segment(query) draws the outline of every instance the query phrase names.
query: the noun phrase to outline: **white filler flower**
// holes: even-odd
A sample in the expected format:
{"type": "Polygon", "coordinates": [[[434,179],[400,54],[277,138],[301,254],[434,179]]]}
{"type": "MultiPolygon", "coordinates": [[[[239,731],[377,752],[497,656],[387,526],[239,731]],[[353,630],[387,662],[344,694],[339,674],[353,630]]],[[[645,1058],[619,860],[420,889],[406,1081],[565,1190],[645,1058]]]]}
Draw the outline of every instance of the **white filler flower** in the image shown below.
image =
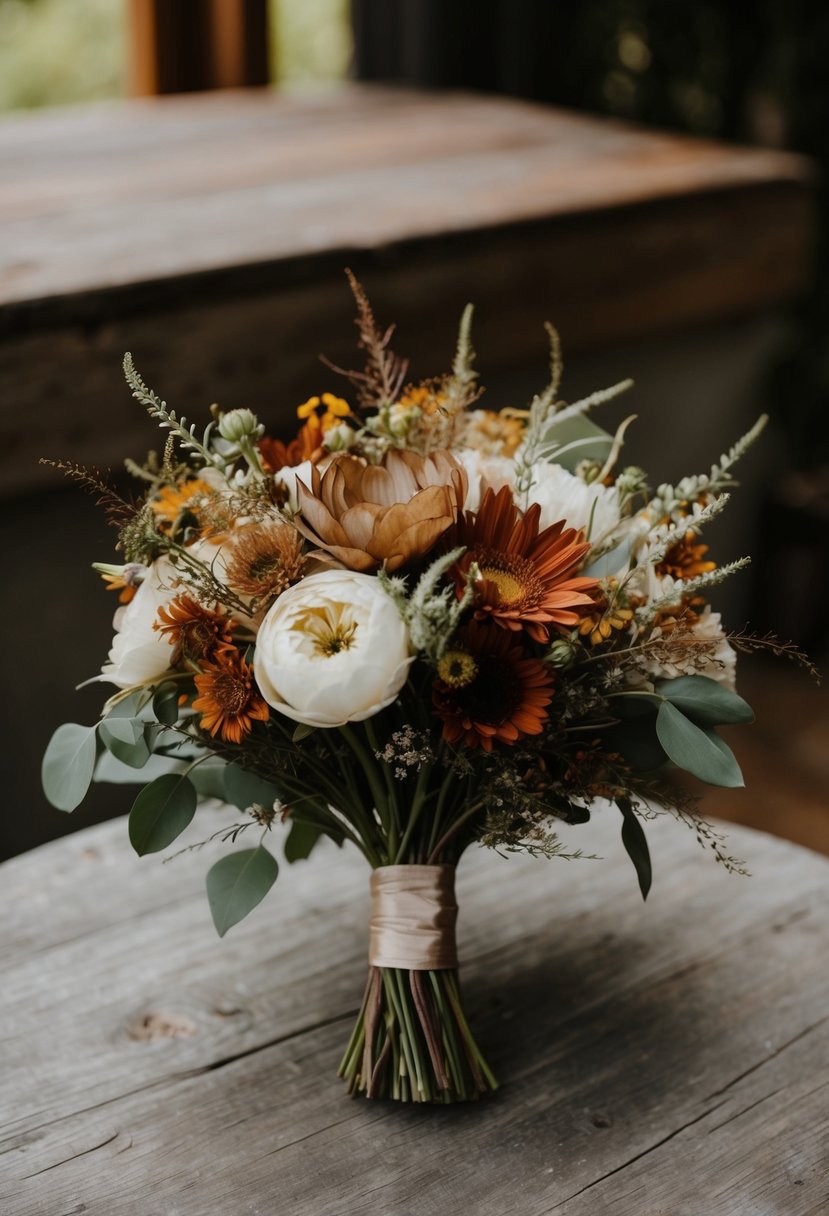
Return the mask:
{"type": "Polygon", "coordinates": [[[116,632],[107,662],[102,669],[102,678],[124,689],[151,681],[164,674],[170,667],[173,651],[168,636],[153,628],[160,607],[166,606],[176,594],[175,584],[179,581],[179,577],[167,558],[161,558],[149,568],[134,597],[126,606],[118,609],[113,622],[116,632]]]}
{"type": "Polygon", "coordinates": [[[374,576],[343,570],[330,570],[310,575],[283,593],[264,617],[257,638],[254,662],[255,677],[263,697],[275,709],[298,722],[315,727],[333,727],[371,717],[393,701],[404,684],[411,661],[407,629],[395,605],[374,576]]]}
{"type": "Polygon", "coordinates": [[[528,504],[539,503],[541,510],[540,525],[543,529],[563,519],[568,525],[589,532],[589,539],[594,543],[611,534],[620,522],[619,499],[617,491],[600,483],[588,483],[556,463],[540,463],[533,471],[533,478],[528,497],[528,504]]]}

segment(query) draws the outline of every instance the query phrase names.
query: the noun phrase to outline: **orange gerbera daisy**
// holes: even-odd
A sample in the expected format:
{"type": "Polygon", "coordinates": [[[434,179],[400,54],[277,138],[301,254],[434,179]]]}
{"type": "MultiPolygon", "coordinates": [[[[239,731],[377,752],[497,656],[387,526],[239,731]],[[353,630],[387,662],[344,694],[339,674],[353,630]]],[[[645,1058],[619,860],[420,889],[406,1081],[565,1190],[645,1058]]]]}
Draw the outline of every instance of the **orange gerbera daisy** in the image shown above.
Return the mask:
{"type": "Polygon", "coordinates": [[[253,721],[268,721],[269,709],[254,683],[252,667],[247,664],[238,650],[233,648],[216,652],[215,661],[205,665],[204,671],[193,678],[199,694],[193,702],[193,709],[201,715],[201,728],[215,737],[217,732],[224,742],[239,744],[251,732],[253,721]]]}
{"type": "Polygon", "coordinates": [[[185,592],[173,598],[167,606],[160,607],[153,628],[166,636],[174,648],[173,665],[183,660],[198,662],[212,656],[216,652],[232,646],[231,630],[234,622],[226,613],[207,609],[185,592]]]}
{"type": "Polygon", "coordinates": [[[547,708],[553,696],[553,675],[538,659],[527,656],[518,641],[508,632],[473,622],[458,634],[438,664],[438,678],[433,685],[433,704],[443,723],[443,738],[448,742],[491,751],[495,740],[511,745],[523,737],[540,734],[548,717],[547,708]]]}
{"type": "Polygon", "coordinates": [[[198,477],[172,485],[163,486],[150,503],[150,507],[162,525],[166,524],[171,526],[176,523],[183,511],[197,507],[199,499],[212,495],[214,491],[208,483],[198,477]]]}
{"type": "Polygon", "coordinates": [[[496,495],[491,488],[486,490],[477,513],[467,512],[451,531],[447,546],[464,545],[467,551],[455,569],[458,597],[463,595],[470,566],[476,562],[480,572],[474,608],[476,620],[490,619],[500,626],[515,631],[523,629],[536,641],[547,642],[551,629],[569,629],[576,625],[585,611],[593,607],[598,579],[572,576],[590,548],[582,533],[559,522],[539,532],[540,506],[534,503],[524,514],[515,506],[509,486],[504,486],[496,495]]]}

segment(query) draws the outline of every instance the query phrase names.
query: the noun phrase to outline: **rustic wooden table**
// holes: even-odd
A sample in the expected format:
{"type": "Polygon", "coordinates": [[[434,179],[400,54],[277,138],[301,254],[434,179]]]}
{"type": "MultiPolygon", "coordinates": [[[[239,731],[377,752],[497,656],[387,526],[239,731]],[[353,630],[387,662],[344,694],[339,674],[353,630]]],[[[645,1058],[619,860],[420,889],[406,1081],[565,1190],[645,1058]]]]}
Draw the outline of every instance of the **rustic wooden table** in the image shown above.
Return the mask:
{"type": "MultiPolygon", "coordinates": [[[[270,899],[222,942],[215,938],[202,889],[208,853],[190,853],[169,865],[132,856],[121,820],[86,830],[11,861],[0,869],[3,932],[0,998],[0,1210],[7,1216],[218,1216],[440,1212],[442,1216],[538,1216],[542,1213],[710,1216],[829,1213],[827,1172],[829,861],[794,846],[741,828],[731,838],[754,872],[750,880],[726,876],[679,825],[664,819],[647,826],[657,871],[654,891],[644,907],[618,837],[618,820],[608,810],[581,832],[581,843],[606,859],[566,864],[472,853],[459,871],[460,938],[466,999],[477,1034],[504,1086],[494,1098],[470,1107],[416,1109],[348,1100],[334,1074],[363,987],[367,876],[358,858],[324,848],[315,860],[283,869],[270,899]]],[[[201,838],[225,813],[200,812],[201,838]]]]}

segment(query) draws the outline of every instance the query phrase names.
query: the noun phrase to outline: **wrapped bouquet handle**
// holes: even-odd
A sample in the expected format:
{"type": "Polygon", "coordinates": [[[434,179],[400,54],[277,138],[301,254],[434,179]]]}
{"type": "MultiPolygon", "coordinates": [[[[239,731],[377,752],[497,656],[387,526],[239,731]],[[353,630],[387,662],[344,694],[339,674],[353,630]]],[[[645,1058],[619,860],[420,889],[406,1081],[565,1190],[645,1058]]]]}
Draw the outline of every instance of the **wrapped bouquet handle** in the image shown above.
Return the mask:
{"type": "Polygon", "coordinates": [[[473,1099],[498,1086],[471,1033],[463,1010],[457,974],[455,864],[383,864],[372,871],[369,934],[369,975],[361,1010],[340,1068],[352,1094],[362,1093],[367,1097],[443,1103],[473,1099]]]}
{"type": "Polygon", "coordinates": [[[457,909],[454,886],[456,868],[452,865],[427,865],[410,864],[379,867],[372,872],[370,883],[372,902],[370,925],[369,962],[371,966],[420,971],[455,969],[458,963],[455,936],[457,909]]]}

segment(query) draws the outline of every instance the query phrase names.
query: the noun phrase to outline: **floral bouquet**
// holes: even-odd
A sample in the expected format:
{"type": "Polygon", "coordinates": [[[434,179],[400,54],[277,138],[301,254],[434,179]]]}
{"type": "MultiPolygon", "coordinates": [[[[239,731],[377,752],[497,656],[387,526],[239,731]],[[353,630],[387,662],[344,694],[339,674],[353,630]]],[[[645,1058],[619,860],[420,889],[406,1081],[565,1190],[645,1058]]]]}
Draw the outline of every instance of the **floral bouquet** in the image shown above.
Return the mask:
{"type": "Polygon", "coordinates": [[[217,409],[203,434],[146,387],[127,354],[124,365],[130,390],[168,434],[162,455],[126,467],[142,485],[140,497],[125,500],[94,470],[57,465],[96,493],[118,531],[119,564],[95,566],[119,601],[112,647],[98,679],[116,686],[96,726],[61,725],[43,758],[43,784],[52,805],[69,812],[81,802],[91,781],[112,779],[121,765],[150,774],[129,815],[129,838],[139,856],[168,848],[191,822],[201,800],[219,797],[245,816],[218,834],[227,842],[256,843],[226,853],[207,873],[207,894],[217,931],[223,934],[258,905],[277,878],[278,862],[265,843],[280,823],[288,825],[283,847],[288,862],[307,857],[321,835],[358,848],[372,869],[369,971],[362,1007],[339,1070],[352,1094],[444,1104],[476,1098],[496,1084],[468,1025],[459,989],[455,937],[454,867],[471,843],[549,857],[581,857],[558,838],[559,824],[587,824],[594,809],[614,807],[644,897],[652,873],[643,822],[670,807],[730,870],[742,870],[671,775],[678,767],[713,785],[741,786],[740,769],[716,727],[752,720],[751,708],[734,692],[735,649],[784,648],[773,640],[726,634],[707,592],[746,562],[716,567],[698,534],[726,505],[736,463],[763,429],[764,418],[705,474],[652,490],[641,468],[619,464],[628,418],[613,436],[589,420],[590,410],[630,388],[629,380],[570,405],[559,399],[562,365],[558,337],[550,326],[551,381],[526,409],[482,410],[466,309],[451,374],[413,384],[351,275],[364,369],[344,372],[351,386],[347,399],[327,392],[299,406],[300,432],[288,442],[268,436],[250,409],[217,409]]]}

